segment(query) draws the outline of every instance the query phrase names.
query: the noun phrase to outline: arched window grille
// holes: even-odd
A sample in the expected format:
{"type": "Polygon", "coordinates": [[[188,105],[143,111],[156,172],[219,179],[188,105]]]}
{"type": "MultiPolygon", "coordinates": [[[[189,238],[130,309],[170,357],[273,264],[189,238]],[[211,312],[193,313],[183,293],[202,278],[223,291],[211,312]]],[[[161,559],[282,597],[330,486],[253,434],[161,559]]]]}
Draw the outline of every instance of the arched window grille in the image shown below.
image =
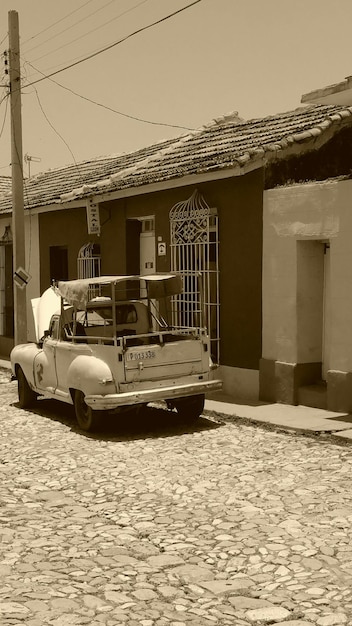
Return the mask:
{"type": "Polygon", "coordinates": [[[220,312],[219,289],[219,246],[217,209],[209,207],[201,194],[196,189],[188,200],[176,204],[170,211],[171,245],[171,270],[180,274],[183,279],[184,293],[174,298],[173,307],[173,323],[181,326],[198,325],[201,311],[199,275],[204,293],[205,320],[210,337],[212,359],[219,363],[220,351],[220,312]]]}
{"type": "Polygon", "coordinates": [[[79,251],[77,263],[77,272],[78,278],[88,278],[97,277],[101,275],[101,263],[100,246],[91,242],[84,245],[79,251]]]}
{"type": "MultiPolygon", "coordinates": [[[[77,262],[77,274],[78,278],[88,278],[99,277],[101,274],[101,264],[100,245],[90,242],[83,246],[79,251],[77,262]]],[[[90,297],[95,297],[93,296],[98,295],[92,287],[90,297]]]]}

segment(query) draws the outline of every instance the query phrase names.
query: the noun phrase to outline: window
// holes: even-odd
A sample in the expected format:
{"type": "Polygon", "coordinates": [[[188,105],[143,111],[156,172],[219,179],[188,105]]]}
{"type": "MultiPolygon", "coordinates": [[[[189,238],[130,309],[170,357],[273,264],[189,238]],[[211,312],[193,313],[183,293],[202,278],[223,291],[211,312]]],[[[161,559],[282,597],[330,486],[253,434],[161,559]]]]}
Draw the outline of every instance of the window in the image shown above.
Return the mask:
{"type": "Polygon", "coordinates": [[[77,274],[78,278],[86,278],[99,277],[101,274],[101,259],[100,246],[101,245],[89,242],[83,246],[79,251],[77,262],[77,274]]]}
{"type": "Polygon", "coordinates": [[[175,325],[186,326],[199,325],[201,315],[200,288],[198,277],[200,274],[203,292],[205,311],[205,320],[210,337],[212,358],[215,362],[219,362],[220,354],[220,309],[219,286],[219,250],[218,217],[216,208],[210,208],[200,193],[196,190],[188,200],[176,204],[170,211],[171,243],[171,270],[180,274],[183,279],[184,290],[182,294],[174,298],[174,313],[173,317],[175,325]]]}
{"type": "Polygon", "coordinates": [[[147,217],[139,218],[142,224],[142,233],[149,232],[153,232],[155,229],[155,220],[154,216],[149,216],[151,217],[147,217]]]}
{"type": "MultiPolygon", "coordinates": [[[[78,278],[90,278],[99,277],[101,274],[101,262],[100,245],[90,242],[83,246],[79,251],[77,262],[77,274],[78,278]]],[[[91,299],[101,294],[99,288],[90,287],[89,292],[89,298],[91,299]]]]}
{"type": "Polygon", "coordinates": [[[67,246],[52,246],[49,248],[50,270],[50,277],[51,281],[68,280],[68,251],[67,246]]]}
{"type": "Polygon", "coordinates": [[[51,338],[56,340],[59,339],[60,321],[60,320],[59,316],[54,316],[51,321],[50,327],[49,330],[49,334],[51,338]]]}

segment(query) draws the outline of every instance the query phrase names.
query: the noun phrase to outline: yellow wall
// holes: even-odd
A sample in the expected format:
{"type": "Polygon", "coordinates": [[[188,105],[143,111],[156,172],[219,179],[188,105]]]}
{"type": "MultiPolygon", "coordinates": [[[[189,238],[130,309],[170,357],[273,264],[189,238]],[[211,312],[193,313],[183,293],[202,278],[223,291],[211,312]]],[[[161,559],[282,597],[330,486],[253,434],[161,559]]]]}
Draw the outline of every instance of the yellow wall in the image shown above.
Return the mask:
{"type": "Polygon", "coordinates": [[[263,358],[291,363],[311,363],[321,361],[323,260],[325,241],[330,244],[331,290],[331,346],[329,364],[330,369],[352,372],[352,180],[334,180],[325,182],[296,185],[268,190],[264,193],[263,226],[263,358]]]}

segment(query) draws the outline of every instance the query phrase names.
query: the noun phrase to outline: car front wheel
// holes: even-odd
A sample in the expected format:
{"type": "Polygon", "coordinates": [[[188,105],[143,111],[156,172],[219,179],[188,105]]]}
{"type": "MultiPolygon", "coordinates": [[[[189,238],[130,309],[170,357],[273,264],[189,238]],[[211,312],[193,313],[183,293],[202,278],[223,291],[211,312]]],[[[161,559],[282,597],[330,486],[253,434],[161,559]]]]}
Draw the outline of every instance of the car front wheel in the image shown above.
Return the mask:
{"type": "Polygon", "coordinates": [[[35,402],[38,395],[33,391],[29,385],[21,367],[18,367],[16,374],[18,383],[18,392],[19,406],[23,409],[31,407],[35,402]]]}
{"type": "Polygon", "coordinates": [[[76,418],[79,426],[83,431],[88,432],[92,432],[97,430],[101,424],[101,418],[103,411],[95,411],[85,403],[85,397],[82,391],[76,390],[74,397],[74,403],[76,418]]]}

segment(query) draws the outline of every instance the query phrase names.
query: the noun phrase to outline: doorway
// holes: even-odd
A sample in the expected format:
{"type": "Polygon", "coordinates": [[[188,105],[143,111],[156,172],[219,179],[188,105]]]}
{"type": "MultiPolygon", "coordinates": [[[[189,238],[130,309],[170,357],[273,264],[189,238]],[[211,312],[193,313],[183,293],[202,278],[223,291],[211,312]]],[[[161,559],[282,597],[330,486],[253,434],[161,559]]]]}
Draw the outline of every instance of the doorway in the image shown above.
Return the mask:
{"type": "Polygon", "coordinates": [[[130,275],[136,274],[147,275],[156,272],[156,266],[155,231],[155,220],[154,216],[144,216],[140,218],[127,219],[126,224],[126,272],[130,275]]]}
{"type": "Polygon", "coordinates": [[[330,369],[331,334],[331,278],[330,255],[330,243],[324,243],[324,277],[323,300],[323,326],[322,349],[322,379],[326,382],[328,370],[330,369]]]}
{"type": "Polygon", "coordinates": [[[141,222],[140,243],[139,247],[140,251],[140,275],[144,276],[150,274],[155,273],[156,269],[155,229],[154,222],[154,216],[150,217],[145,217],[141,218],[141,222]]]}
{"type": "Polygon", "coordinates": [[[171,270],[180,274],[183,278],[184,292],[173,299],[174,303],[174,324],[182,326],[189,326],[198,325],[203,313],[210,338],[211,356],[214,362],[220,363],[220,302],[219,279],[219,230],[217,209],[209,206],[201,194],[196,189],[188,200],[175,204],[170,213],[171,270]],[[204,308],[201,302],[201,290],[203,290],[204,308]]]}
{"type": "Polygon", "coordinates": [[[330,252],[329,243],[321,240],[303,240],[297,242],[297,291],[296,295],[297,317],[296,342],[297,350],[297,361],[300,365],[309,367],[315,364],[319,367],[319,376],[317,368],[310,369],[316,380],[306,381],[307,384],[312,384],[320,380],[325,381],[329,367],[331,338],[331,307],[330,252]]]}
{"type": "Polygon", "coordinates": [[[50,246],[49,251],[50,277],[51,281],[68,280],[68,246],[50,246]]]}

